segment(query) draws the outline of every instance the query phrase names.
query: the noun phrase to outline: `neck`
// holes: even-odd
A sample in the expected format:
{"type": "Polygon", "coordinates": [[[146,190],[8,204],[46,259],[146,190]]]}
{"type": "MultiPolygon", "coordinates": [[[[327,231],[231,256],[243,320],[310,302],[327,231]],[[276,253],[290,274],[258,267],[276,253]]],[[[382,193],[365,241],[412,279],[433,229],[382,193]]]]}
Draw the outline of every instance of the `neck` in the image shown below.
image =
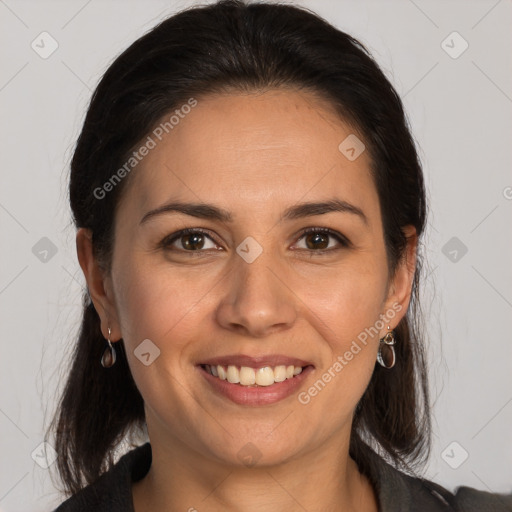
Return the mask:
{"type": "Polygon", "coordinates": [[[135,512],[177,510],[202,512],[206,509],[210,512],[245,512],[295,510],[306,510],[310,512],[327,512],[378,511],[377,500],[372,487],[367,478],[360,474],[357,465],[349,456],[347,442],[334,446],[330,444],[279,465],[263,467],[230,466],[205,457],[180,443],[159,442],[158,437],[151,436],[152,454],[151,468],[145,478],[133,484],[133,498],[135,512]]]}

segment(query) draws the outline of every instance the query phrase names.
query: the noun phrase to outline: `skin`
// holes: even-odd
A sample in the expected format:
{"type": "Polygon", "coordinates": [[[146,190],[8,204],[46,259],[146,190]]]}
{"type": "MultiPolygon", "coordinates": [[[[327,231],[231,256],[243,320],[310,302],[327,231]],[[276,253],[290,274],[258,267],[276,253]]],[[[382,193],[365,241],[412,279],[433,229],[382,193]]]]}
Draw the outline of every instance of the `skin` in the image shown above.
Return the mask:
{"type": "Polygon", "coordinates": [[[78,256],[106,339],[110,325],[112,342],[124,339],[130,368],[144,400],[153,461],[148,475],[132,486],[136,512],[169,510],[250,511],[306,510],[311,511],[378,511],[375,492],[348,453],[352,415],[372,376],[380,338],[403,318],[410,300],[417,240],[413,226],[404,228],[409,240],[406,253],[394,276],[389,275],[377,192],[371,176],[368,150],[351,162],[337,148],[354,130],[335,115],[330,105],[310,93],[282,89],[250,94],[209,95],[198,99],[198,104],[134,169],[117,212],[111,273],[103,272],[92,254],[90,231],[81,228],[77,234],[78,256]],[[299,391],[307,390],[344,353],[363,330],[396,305],[402,308],[307,406],[297,401],[297,393],[275,404],[255,407],[237,405],[212,391],[195,366],[208,358],[235,353],[254,355],[278,353],[310,361],[316,366],[299,391]],[[208,202],[227,210],[234,216],[231,223],[173,213],[155,216],[141,224],[142,216],[172,199],[190,202],[208,202]],[[282,221],[278,219],[286,208],[306,201],[342,199],[362,209],[368,222],[346,211],[282,221]],[[210,233],[199,244],[201,255],[185,247],[186,235],[165,249],[158,244],[167,236],[186,228],[203,228],[210,233]],[[160,356],[146,367],[132,353],[144,339],[150,339],[161,350],[160,356]],[[264,250],[250,265],[236,253],[237,246],[250,235],[264,250]],[[314,235],[300,235],[301,228],[331,228],[352,242],[347,248],[326,233],[316,245],[314,235]],[[236,455],[250,441],[261,455],[254,467],[245,467],[236,455]],[[329,243],[327,252],[320,254],[316,246],[329,243]]]}

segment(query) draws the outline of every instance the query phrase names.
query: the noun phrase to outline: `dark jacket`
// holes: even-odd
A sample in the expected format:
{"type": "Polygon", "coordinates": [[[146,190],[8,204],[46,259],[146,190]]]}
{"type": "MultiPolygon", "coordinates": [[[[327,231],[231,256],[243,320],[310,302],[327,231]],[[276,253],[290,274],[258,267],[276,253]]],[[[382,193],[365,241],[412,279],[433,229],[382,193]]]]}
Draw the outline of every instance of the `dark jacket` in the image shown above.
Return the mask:
{"type": "MultiPolygon", "coordinates": [[[[502,495],[485,492],[462,486],[453,494],[437,484],[407,475],[395,469],[383,459],[375,454],[370,479],[375,487],[379,502],[379,512],[440,512],[444,511],[473,512],[512,512],[512,494],[502,495]]],[[[149,470],[152,458],[150,442],[129,451],[107,472],[102,475],[97,481],[83,489],[60,505],[54,512],[134,512],[131,490],[132,482],[142,479],[149,470]]]]}

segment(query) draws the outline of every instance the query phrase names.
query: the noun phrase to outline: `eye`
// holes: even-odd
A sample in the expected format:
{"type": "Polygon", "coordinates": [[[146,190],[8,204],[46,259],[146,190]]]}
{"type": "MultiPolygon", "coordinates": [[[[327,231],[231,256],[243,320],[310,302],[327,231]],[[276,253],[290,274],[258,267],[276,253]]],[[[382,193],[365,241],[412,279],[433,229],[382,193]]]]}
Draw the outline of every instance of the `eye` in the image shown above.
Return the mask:
{"type": "Polygon", "coordinates": [[[301,247],[299,248],[319,253],[330,252],[341,248],[339,247],[329,245],[329,238],[335,239],[342,248],[351,246],[349,240],[341,234],[328,228],[322,228],[318,227],[316,228],[307,228],[303,230],[299,239],[299,240],[304,239],[306,247],[301,247]]]}
{"type": "Polygon", "coordinates": [[[195,228],[197,229],[186,229],[170,235],[162,240],[160,245],[165,249],[176,249],[188,252],[198,252],[202,250],[217,249],[218,247],[213,241],[212,237],[205,231],[195,228]],[[212,247],[204,247],[208,239],[210,240],[213,245],[212,247]],[[177,242],[178,246],[175,245],[177,242]]]}

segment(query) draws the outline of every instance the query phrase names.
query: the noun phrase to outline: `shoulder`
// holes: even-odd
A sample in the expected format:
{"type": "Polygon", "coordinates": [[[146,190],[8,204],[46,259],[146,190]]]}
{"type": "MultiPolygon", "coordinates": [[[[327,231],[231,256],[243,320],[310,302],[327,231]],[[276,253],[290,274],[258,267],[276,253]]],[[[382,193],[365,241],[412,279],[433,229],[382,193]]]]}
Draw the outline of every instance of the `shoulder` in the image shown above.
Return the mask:
{"type": "Polygon", "coordinates": [[[80,491],[63,502],[54,512],[88,512],[92,510],[96,512],[133,512],[132,489],[132,482],[143,478],[151,466],[151,448],[149,442],[143,445],[135,448],[122,456],[117,463],[99,477],[96,481],[85,487],[80,491]]]}
{"type": "Polygon", "coordinates": [[[415,477],[404,477],[409,481],[408,486],[411,492],[411,502],[424,504],[414,510],[437,511],[472,512],[512,512],[512,493],[508,494],[500,494],[483,491],[468,487],[459,487],[453,493],[435,482],[415,477]],[[430,508],[426,508],[427,503],[430,508]]]}
{"type": "Polygon", "coordinates": [[[407,474],[395,468],[389,464],[381,457],[374,453],[371,457],[372,461],[369,470],[369,476],[373,483],[377,492],[381,512],[512,512],[512,494],[499,494],[482,491],[467,487],[458,487],[453,494],[442,486],[434,482],[420,477],[407,474]]]}
{"type": "Polygon", "coordinates": [[[512,512],[512,492],[508,494],[501,494],[482,491],[467,487],[459,487],[456,491],[455,500],[458,507],[456,510],[463,512],[512,512]]]}

